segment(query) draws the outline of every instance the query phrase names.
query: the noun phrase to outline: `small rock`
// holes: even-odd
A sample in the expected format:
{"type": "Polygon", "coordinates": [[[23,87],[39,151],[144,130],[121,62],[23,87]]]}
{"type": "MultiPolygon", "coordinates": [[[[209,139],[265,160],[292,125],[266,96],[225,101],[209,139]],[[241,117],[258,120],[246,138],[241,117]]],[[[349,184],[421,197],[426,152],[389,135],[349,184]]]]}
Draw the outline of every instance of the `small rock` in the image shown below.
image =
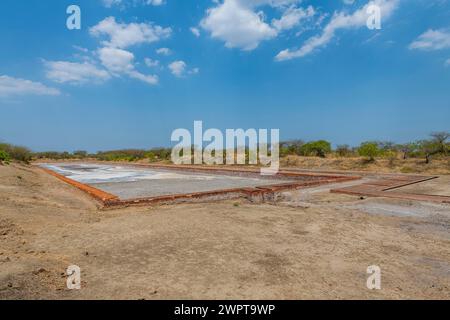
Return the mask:
{"type": "Polygon", "coordinates": [[[34,273],[32,274],[37,275],[41,273],[47,272],[47,270],[43,268],[41,268],[32,272],[34,273]]]}
{"type": "Polygon", "coordinates": [[[87,250],[85,253],[86,256],[89,256],[89,252],[87,250]]]}

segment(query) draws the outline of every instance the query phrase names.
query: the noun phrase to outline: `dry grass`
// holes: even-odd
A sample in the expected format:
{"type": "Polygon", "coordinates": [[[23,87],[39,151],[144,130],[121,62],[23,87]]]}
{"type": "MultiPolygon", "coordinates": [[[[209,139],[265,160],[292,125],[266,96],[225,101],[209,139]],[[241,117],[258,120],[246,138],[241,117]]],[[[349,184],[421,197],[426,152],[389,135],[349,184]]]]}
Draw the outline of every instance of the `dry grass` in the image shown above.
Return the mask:
{"type": "Polygon", "coordinates": [[[407,173],[430,174],[450,174],[450,157],[437,159],[433,159],[430,164],[426,164],[424,159],[418,158],[402,160],[404,159],[392,158],[388,159],[386,158],[378,159],[374,162],[368,162],[365,158],[355,157],[351,158],[337,157],[320,158],[316,157],[287,156],[281,159],[281,166],[288,168],[314,169],[327,170],[340,170],[363,171],[367,171],[391,173],[407,173]]]}

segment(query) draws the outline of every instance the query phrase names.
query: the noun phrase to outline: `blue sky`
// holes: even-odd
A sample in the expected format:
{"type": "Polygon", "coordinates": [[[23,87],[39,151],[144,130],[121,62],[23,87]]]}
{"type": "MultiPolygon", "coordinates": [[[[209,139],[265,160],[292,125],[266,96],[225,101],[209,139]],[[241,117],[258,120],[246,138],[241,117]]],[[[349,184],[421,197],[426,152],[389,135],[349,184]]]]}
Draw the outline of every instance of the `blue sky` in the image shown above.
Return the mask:
{"type": "Polygon", "coordinates": [[[326,139],[336,144],[348,143],[354,145],[366,140],[389,140],[398,142],[426,138],[431,131],[450,130],[450,0],[374,0],[381,10],[381,30],[370,30],[366,25],[368,0],[336,0],[332,1],[268,0],[183,1],[179,0],[2,0],[0,14],[0,140],[28,146],[35,150],[104,150],[122,148],[147,148],[171,145],[170,137],[173,130],[180,128],[192,129],[194,120],[202,120],[205,128],[280,128],[281,139],[326,139]],[[68,30],[66,9],[71,3],[81,7],[81,30],[68,30]]]}

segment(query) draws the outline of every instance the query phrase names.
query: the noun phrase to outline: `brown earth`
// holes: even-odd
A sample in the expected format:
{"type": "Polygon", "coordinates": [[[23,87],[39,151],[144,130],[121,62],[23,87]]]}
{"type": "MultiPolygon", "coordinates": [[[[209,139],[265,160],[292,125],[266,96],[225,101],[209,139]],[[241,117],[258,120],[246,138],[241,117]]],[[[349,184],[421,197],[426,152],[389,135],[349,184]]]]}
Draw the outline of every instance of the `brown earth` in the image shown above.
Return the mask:
{"type": "Polygon", "coordinates": [[[281,202],[269,204],[254,204],[244,201],[230,201],[150,207],[136,207],[103,211],[89,196],[34,167],[14,164],[0,167],[0,299],[283,299],[450,299],[450,205],[445,205],[378,198],[361,200],[357,197],[329,193],[329,189],[336,186],[325,186],[285,193],[281,202]],[[379,265],[382,271],[382,289],[374,291],[366,289],[366,270],[369,265],[379,265]],[[65,270],[71,264],[81,266],[82,290],[67,290],[65,270]]]}

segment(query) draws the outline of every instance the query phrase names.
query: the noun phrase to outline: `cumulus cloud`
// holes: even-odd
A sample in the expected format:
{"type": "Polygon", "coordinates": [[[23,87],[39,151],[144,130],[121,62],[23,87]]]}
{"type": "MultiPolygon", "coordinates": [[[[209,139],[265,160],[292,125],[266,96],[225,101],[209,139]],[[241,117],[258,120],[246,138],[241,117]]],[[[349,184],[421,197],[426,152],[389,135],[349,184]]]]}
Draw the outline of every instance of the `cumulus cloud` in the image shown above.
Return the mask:
{"type": "Polygon", "coordinates": [[[113,5],[118,5],[122,3],[122,0],[102,0],[103,5],[109,8],[110,7],[115,6],[113,5]]]}
{"type": "Polygon", "coordinates": [[[98,50],[99,59],[103,65],[109,70],[112,75],[119,76],[124,74],[136,79],[140,80],[153,85],[158,83],[158,77],[155,75],[145,75],[139,72],[135,69],[134,62],[135,57],[133,53],[125,50],[116,48],[105,47],[98,50]]]}
{"type": "Polygon", "coordinates": [[[166,28],[148,23],[132,23],[128,24],[124,23],[118,23],[114,17],[107,17],[96,25],[90,28],[90,34],[96,37],[106,35],[110,39],[107,41],[103,41],[103,45],[108,47],[125,48],[134,45],[146,43],[152,43],[170,36],[171,34],[171,28],[166,28]]]}
{"type": "Polygon", "coordinates": [[[201,36],[200,35],[200,31],[199,29],[195,27],[191,27],[190,30],[192,33],[193,34],[197,37],[201,36]]]}
{"type": "Polygon", "coordinates": [[[212,37],[219,39],[225,42],[225,46],[231,48],[240,48],[248,51],[257,48],[261,41],[271,39],[276,37],[277,33],[276,29],[272,27],[264,21],[264,17],[262,12],[255,12],[252,8],[238,0],[225,0],[224,2],[213,8],[208,9],[206,16],[200,23],[202,28],[210,32],[212,37]]]}
{"type": "Polygon", "coordinates": [[[443,49],[450,48],[450,30],[446,30],[442,29],[438,30],[429,29],[429,30],[420,35],[416,40],[409,45],[410,49],[422,50],[431,51],[443,49]]]}
{"type": "Polygon", "coordinates": [[[160,63],[158,60],[154,60],[150,58],[145,58],[144,60],[145,64],[149,67],[157,67],[161,64],[160,63]]]}
{"type": "Polygon", "coordinates": [[[291,29],[296,26],[300,24],[301,20],[302,20],[315,16],[315,9],[311,6],[305,9],[292,6],[287,9],[283,14],[280,19],[273,19],[272,24],[278,31],[291,29]]]}
{"type": "Polygon", "coordinates": [[[173,52],[168,48],[160,48],[156,50],[156,53],[160,55],[163,55],[167,56],[171,54],[173,52]]]}
{"type": "Polygon", "coordinates": [[[135,4],[141,4],[148,5],[159,6],[165,3],[163,0],[132,0],[134,1],[128,0],[102,0],[102,2],[104,5],[104,6],[109,8],[115,5],[123,5],[128,3],[135,4]]]}
{"type": "Polygon", "coordinates": [[[185,72],[187,66],[185,62],[180,60],[179,61],[175,61],[170,64],[169,65],[169,69],[171,70],[172,74],[178,77],[182,77],[185,72]]]}
{"type": "Polygon", "coordinates": [[[295,58],[303,57],[315,51],[315,50],[325,46],[334,38],[336,31],[343,29],[356,28],[365,27],[368,19],[367,9],[369,5],[374,4],[379,6],[381,10],[382,19],[385,20],[391,16],[398,6],[400,0],[374,0],[351,14],[344,12],[335,12],[328,24],[323,29],[321,34],[310,38],[297,50],[293,50],[287,49],[279,52],[275,59],[279,61],[287,60],[295,58]]]}
{"type": "Polygon", "coordinates": [[[216,6],[208,9],[205,17],[201,20],[200,25],[202,28],[210,33],[212,37],[224,41],[226,47],[233,48],[238,48],[248,51],[253,50],[258,47],[261,42],[275,38],[283,31],[291,29],[299,25],[302,20],[313,16],[316,13],[311,5],[307,9],[298,7],[302,0],[225,0],[221,2],[216,1],[216,6]],[[281,17],[270,22],[266,21],[263,9],[267,7],[277,8],[276,12],[281,12],[281,17]]]}
{"type": "Polygon", "coordinates": [[[59,95],[60,91],[57,89],[45,86],[45,85],[39,82],[34,82],[29,80],[11,77],[3,74],[0,78],[0,97],[5,97],[27,95],[48,95],[52,96],[59,95]]]}
{"type": "Polygon", "coordinates": [[[171,63],[168,67],[172,74],[177,77],[182,77],[186,74],[193,75],[200,73],[200,69],[196,67],[189,70],[187,65],[184,61],[180,60],[171,63]]]}
{"type": "Polygon", "coordinates": [[[115,74],[124,73],[128,72],[134,69],[133,60],[134,62],[134,54],[128,51],[121,49],[105,47],[98,50],[98,54],[101,62],[110,72],[115,74]]]}
{"type": "Polygon", "coordinates": [[[160,6],[160,5],[164,4],[164,1],[162,0],[147,0],[146,3],[150,5],[156,6],[160,6]]]}
{"type": "Polygon", "coordinates": [[[87,82],[101,82],[109,79],[110,75],[107,71],[98,68],[94,65],[88,62],[81,63],[62,61],[43,61],[46,68],[46,74],[47,78],[55,82],[62,83],[81,84],[87,82]]]}

